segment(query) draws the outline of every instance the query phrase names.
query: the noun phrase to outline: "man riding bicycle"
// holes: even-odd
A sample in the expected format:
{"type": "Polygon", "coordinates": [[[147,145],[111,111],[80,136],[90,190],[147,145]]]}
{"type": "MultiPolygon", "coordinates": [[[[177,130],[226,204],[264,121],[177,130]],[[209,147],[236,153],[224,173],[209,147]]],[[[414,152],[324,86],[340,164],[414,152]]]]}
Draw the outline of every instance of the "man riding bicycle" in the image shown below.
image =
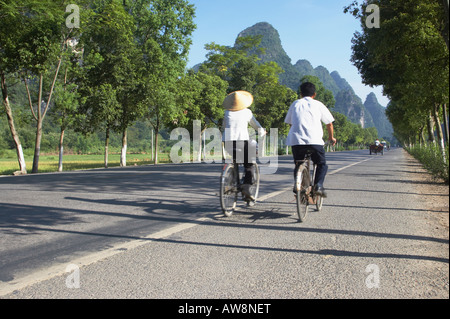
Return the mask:
{"type": "Polygon", "coordinates": [[[239,163],[243,163],[245,168],[244,182],[242,188],[243,195],[254,201],[250,193],[250,188],[253,178],[253,162],[256,158],[257,142],[250,139],[248,128],[249,123],[254,129],[259,131],[260,136],[265,136],[265,131],[253,115],[252,111],[248,109],[252,104],[254,100],[252,94],[246,91],[235,91],[227,96],[222,104],[225,109],[224,121],[223,123],[224,129],[223,140],[227,152],[233,156],[233,160],[239,163]]]}
{"type": "Polygon", "coordinates": [[[317,165],[315,181],[315,193],[323,197],[327,197],[323,185],[328,169],[326,160],[324,147],[322,122],[326,124],[329,140],[332,145],[336,145],[336,140],[334,137],[334,130],[333,123],[335,119],[325,105],[319,101],[315,100],[316,94],[316,88],[314,84],[309,82],[304,82],[300,88],[302,98],[293,102],[285,119],[285,123],[292,125],[287,139],[287,145],[292,147],[293,155],[295,162],[304,160],[307,152],[312,152],[311,160],[317,165]]]}

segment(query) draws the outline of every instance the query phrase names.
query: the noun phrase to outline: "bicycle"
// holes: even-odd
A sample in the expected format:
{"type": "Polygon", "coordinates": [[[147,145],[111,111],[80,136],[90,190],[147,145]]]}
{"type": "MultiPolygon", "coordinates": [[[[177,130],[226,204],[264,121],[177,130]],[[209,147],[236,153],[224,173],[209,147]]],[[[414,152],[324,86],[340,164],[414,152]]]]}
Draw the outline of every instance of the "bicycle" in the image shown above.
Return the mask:
{"type": "Polygon", "coordinates": [[[295,176],[295,180],[294,191],[296,199],[298,217],[300,222],[304,222],[308,214],[309,205],[316,205],[317,211],[321,211],[323,203],[323,197],[319,195],[314,193],[314,183],[317,167],[318,166],[314,164],[312,176],[311,173],[311,158],[312,154],[309,150],[306,155],[304,160],[296,161],[295,176]]]}
{"type": "Polygon", "coordinates": [[[257,163],[253,163],[253,168],[252,166],[253,174],[252,183],[250,189],[250,193],[254,200],[247,198],[242,194],[242,189],[244,172],[240,172],[240,166],[243,167],[243,165],[239,165],[236,161],[224,165],[221,176],[220,195],[221,207],[223,212],[226,217],[231,217],[236,207],[239,193],[241,193],[243,201],[246,201],[248,206],[254,206],[258,197],[260,181],[260,171],[257,163]]]}

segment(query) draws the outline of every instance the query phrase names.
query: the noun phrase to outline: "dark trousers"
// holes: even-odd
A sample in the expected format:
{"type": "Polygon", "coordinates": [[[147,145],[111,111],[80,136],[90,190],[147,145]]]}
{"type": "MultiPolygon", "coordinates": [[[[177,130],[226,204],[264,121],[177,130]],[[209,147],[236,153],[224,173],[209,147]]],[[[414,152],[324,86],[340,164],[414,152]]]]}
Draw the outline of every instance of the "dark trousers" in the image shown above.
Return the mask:
{"type": "Polygon", "coordinates": [[[323,187],[324,181],[328,170],[328,166],[326,163],[325,151],[323,146],[319,145],[296,145],[292,147],[293,156],[295,161],[304,160],[307,152],[310,151],[312,152],[311,158],[314,164],[318,165],[317,166],[316,174],[314,183],[318,186],[323,187]]]}
{"type": "Polygon", "coordinates": [[[253,164],[250,158],[256,155],[249,154],[249,142],[247,141],[232,141],[226,143],[226,147],[228,152],[233,156],[233,160],[244,165],[245,171],[243,183],[246,184],[253,184],[253,164]]]}

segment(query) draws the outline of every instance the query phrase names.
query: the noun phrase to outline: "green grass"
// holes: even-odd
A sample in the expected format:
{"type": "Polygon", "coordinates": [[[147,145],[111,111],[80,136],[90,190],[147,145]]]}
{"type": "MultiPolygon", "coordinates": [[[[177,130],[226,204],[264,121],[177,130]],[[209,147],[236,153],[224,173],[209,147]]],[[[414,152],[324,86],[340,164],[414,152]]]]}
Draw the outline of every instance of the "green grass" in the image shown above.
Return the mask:
{"type": "MultiPolygon", "coordinates": [[[[69,171],[100,168],[104,168],[104,155],[65,155],[63,158],[63,171],[69,171]]],[[[52,172],[56,172],[58,169],[58,163],[59,159],[58,155],[41,155],[39,161],[39,173],[52,172]]],[[[0,175],[12,175],[14,172],[19,170],[18,159],[12,156],[0,158],[0,175]]],[[[127,154],[127,166],[153,164],[150,154],[127,154]]],[[[120,154],[110,154],[108,160],[108,167],[120,167],[120,154]]],[[[158,155],[158,163],[169,163],[169,154],[163,153],[158,155]]],[[[28,172],[31,172],[33,161],[33,156],[25,156],[26,167],[28,172]]]]}

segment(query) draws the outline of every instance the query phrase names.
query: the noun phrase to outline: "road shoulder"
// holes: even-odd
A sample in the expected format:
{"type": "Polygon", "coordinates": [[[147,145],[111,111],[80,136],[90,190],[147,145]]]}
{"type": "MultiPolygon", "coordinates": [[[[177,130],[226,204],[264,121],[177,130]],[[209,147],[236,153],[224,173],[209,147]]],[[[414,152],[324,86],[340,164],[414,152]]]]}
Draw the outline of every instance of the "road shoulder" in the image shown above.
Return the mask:
{"type": "Polygon", "coordinates": [[[412,182],[418,194],[425,194],[422,196],[419,195],[428,212],[430,220],[434,221],[436,224],[436,231],[442,232],[442,234],[446,234],[446,238],[449,239],[449,185],[445,185],[442,181],[434,179],[430,173],[413,157],[405,151],[407,160],[412,167],[414,167],[415,172],[409,174],[412,182]]]}

